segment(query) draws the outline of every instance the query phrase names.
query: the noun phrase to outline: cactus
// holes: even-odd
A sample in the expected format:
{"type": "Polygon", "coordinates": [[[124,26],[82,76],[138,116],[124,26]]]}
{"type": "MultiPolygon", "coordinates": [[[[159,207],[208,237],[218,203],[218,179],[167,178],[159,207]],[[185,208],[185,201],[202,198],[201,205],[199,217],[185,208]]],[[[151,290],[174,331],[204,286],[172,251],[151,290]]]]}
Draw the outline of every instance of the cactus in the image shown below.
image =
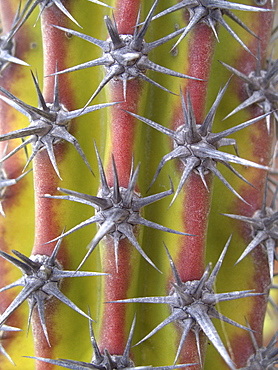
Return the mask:
{"type": "Polygon", "coordinates": [[[166,369],[275,369],[278,363],[276,283],[277,237],[276,127],[278,120],[278,77],[277,30],[275,26],[275,1],[178,0],[24,0],[0,0],[2,31],[0,42],[0,154],[0,231],[1,235],[0,256],[0,368],[7,370],[17,367],[24,370],[149,368],[166,369]]]}

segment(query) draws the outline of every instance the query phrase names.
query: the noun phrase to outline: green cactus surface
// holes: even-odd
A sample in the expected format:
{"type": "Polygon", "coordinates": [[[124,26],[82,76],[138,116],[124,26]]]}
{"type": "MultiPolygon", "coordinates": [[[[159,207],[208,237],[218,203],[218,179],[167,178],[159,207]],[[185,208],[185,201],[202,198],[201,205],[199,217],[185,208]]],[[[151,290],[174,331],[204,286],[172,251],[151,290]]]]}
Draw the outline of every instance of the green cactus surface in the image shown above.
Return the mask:
{"type": "Polygon", "coordinates": [[[96,369],[101,370],[140,368],[207,370],[272,370],[278,367],[277,284],[278,197],[276,129],[278,121],[278,41],[276,0],[75,0],[0,0],[0,15],[2,30],[0,37],[0,358],[0,370],[96,369]]]}

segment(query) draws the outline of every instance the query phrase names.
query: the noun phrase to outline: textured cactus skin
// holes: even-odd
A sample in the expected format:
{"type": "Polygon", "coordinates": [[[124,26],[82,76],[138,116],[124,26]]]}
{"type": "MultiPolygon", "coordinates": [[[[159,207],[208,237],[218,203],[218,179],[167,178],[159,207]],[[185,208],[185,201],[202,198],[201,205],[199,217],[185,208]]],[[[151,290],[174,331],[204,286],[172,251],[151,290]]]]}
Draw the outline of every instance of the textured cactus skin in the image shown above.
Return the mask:
{"type": "MultiPolygon", "coordinates": [[[[122,81],[110,81],[91,103],[122,102],[115,106],[81,116],[71,122],[70,131],[78,140],[96,176],[94,178],[72,145],[65,142],[55,144],[55,155],[63,182],[57,176],[44,149],[33,160],[33,171],[7,190],[2,204],[6,215],[0,219],[0,249],[10,254],[14,248],[27,256],[34,254],[51,255],[56,242],[44,244],[60,235],[65,226],[67,230],[93,216],[92,208],[75,202],[46,198],[44,194],[59,195],[57,187],[93,195],[98,195],[100,183],[98,164],[94,147],[94,140],[102,158],[109,186],[113,186],[111,154],[115,157],[120,186],[126,187],[129,180],[132,156],[135,164],[141,163],[136,190],[143,197],[169,189],[169,175],[176,191],[183,167],[178,160],[169,161],[162,170],[151,189],[146,193],[161,158],[173,148],[168,138],[122,110],[130,111],[175,130],[182,122],[180,87],[186,99],[186,89],[190,91],[197,123],[201,123],[214,101],[220,88],[225,85],[231,74],[217,61],[220,60],[247,74],[256,68],[256,59],[249,53],[222,27],[218,27],[219,43],[215,40],[212,30],[202,22],[192,30],[173,52],[169,52],[177,38],[150,51],[150,60],[173,70],[206,80],[196,81],[174,77],[148,70],[147,76],[178,95],[170,94],[144,81],[135,79],[127,82],[127,101],[123,102],[122,81]]],[[[250,216],[262,206],[267,171],[235,165],[235,167],[254,187],[245,183],[220,164],[219,169],[232,186],[249,204],[239,199],[218,179],[206,173],[207,190],[198,174],[192,172],[172,206],[168,208],[172,196],[150,205],[143,210],[144,218],[173,229],[195,235],[189,236],[177,235],[145,227],[136,227],[135,234],[143,250],[163,274],[155,270],[126,239],[120,240],[118,268],[116,272],[113,241],[109,237],[103,240],[84,264],[84,270],[110,273],[105,277],[66,279],[61,288],[64,293],[85,312],[90,307],[95,334],[101,351],[106,348],[111,354],[122,355],[135,312],[137,316],[133,344],[138,342],[169,315],[166,305],[107,303],[119,299],[167,295],[173,280],[169,261],[162,242],[167,246],[183,281],[200,279],[208,262],[215,265],[229,236],[233,234],[232,239],[216,282],[216,293],[254,289],[254,292],[266,294],[222,303],[217,308],[222,314],[243,325],[249,324],[254,331],[259,347],[263,342],[263,327],[266,317],[267,299],[271,283],[268,268],[268,261],[263,247],[258,246],[238,264],[233,266],[250,241],[251,233],[248,225],[221,215],[221,213],[250,216]]],[[[32,71],[37,74],[46,103],[52,102],[54,77],[45,77],[55,72],[57,60],[59,71],[100,57],[102,51],[96,46],[51,26],[56,25],[78,31],[104,41],[108,33],[102,18],[106,15],[112,16],[112,10],[85,0],[66,0],[64,5],[83,28],[79,28],[54,5],[45,9],[35,27],[37,8],[15,35],[17,57],[30,64],[32,71]]],[[[32,317],[32,326],[27,337],[28,305],[25,301],[9,318],[5,324],[21,328],[23,332],[5,332],[1,343],[19,369],[51,370],[59,367],[22,356],[35,356],[55,359],[59,358],[90,362],[92,351],[86,319],[58,301],[48,300],[45,313],[51,347],[47,344],[35,308],[32,317]]],[[[176,324],[170,324],[146,341],[132,349],[131,357],[137,366],[160,366],[173,365],[181,331],[176,324]]],[[[59,75],[59,93],[61,102],[69,111],[84,107],[104,76],[102,65],[77,71],[59,75]]],[[[268,167],[272,156],[275,137],[275,126],[273,116],[269,133],[264,119],[232,135],[237,142],[240,157],[268,167]]],[[[234,75],[216,112],[212,132],[220,132],[262,114],[262,110],[257,106],[252,106],[223,121],[221,120],[247,97],[244,83],[234,75]]],[[[75,270],[87,252],[86,247],[97,232],[95,225],[89,225],[65,237],[57,257],[65,270],[75,270]]],[[[246,331],[212,319],[237,368],[243,368],[254,349],[250,334],[246,331]]],[[[2,72],[0,85],[25,102],[36,107],[37,97],[29,67],[11,64],[2,72]]],[[[263,65],[273,47],[273,59],[278,58],[277,41],[269,45],[275,12],[235,12],[240,18],[261,40],[261,59],[263,65]]],[[[138,11],[141,6],[141,20],[146,18],[152,3],[146,0],[106,0],[107,4],[113,6],[119,33],[133,33],[138,11]]],[[[177,11],[151,22],[145,38],[148,43],[175,31],[175,27],[183,27],[188,21],[188,13],[177,11]]],[[[28,126],[27,118],[0,99],[0,135],[28,126]]],[[[202,353],[206,352],[203,368],[207,370],[229,368],[212,345],[208,345],[201,335],[202,353]]],[[[22,150],[4,162],[3,166],[9,178],[19,177],[26,162],[26,154],[22,150]]],[[[19,0],[0,0],[1,19],[4,33],[10,29],[19,0]]],[[[1,288],[22,277],[17,268],[1,257],[0,262],[1,288]]],[[[199,362],[194,333],[190,331],[178,363],[199,362]]],[[[257,39],[238,26],[232,26],[253,54],[257,54],[257,39]]],[[[0,312],[4,311],[20,291],[17,287],[0,293],[0,312]]],[[[14,365],[0,353],[0,369],[13,369],[14,365]]],[[[156,13],[175,3],[159,0],[156,13]]],[[[21,142],[17,139],[9,141],[8,152],[21,142]]],[[[270,325],[275,332],[277,319],[274,314],[270,325]]],[[[196,370],[201,368],[199,364],[187,368],[196,370]]],[[[243,4],[257,6],[251,0],[243,4]]],[[[1,151],[6,145],[3,141],[1,151]]]]}

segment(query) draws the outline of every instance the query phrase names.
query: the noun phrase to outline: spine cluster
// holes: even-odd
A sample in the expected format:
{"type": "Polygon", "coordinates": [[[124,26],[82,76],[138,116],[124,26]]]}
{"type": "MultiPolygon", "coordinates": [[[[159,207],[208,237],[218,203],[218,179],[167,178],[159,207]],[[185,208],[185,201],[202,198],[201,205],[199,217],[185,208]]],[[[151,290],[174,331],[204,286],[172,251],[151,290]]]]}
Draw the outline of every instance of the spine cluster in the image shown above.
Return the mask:
{"type": "Polygon", "coordinates": [[[79,0],[0,0],[2,31],[0,42],[0,142],[1,146],[0,175],[0,276],[0,369],[12,369],[15,364],[24,369],[49,370],[58,368],[111,370],[136,368],[170,370],[184,367],[195,370],[232,369],[275,369],[278,363],[277,330],[270,331],[269,339],[263,338],[263,324],[277,326],[276,313],[270,320],[267,315],[268,301],[277,312],[275,293],[278,227],[276,167],[276,132],[278,101],[277,32],[274,27],[275,2],[254,3],[250,0],[240,3],[224,0],[153,0],[79,0]],[[89,320],[90,340],[86,337],[89,320]],[[25,334],[32,325],[32,334],[25,334]],[[16,266],[23,274],[18,276],[16,266]]]}

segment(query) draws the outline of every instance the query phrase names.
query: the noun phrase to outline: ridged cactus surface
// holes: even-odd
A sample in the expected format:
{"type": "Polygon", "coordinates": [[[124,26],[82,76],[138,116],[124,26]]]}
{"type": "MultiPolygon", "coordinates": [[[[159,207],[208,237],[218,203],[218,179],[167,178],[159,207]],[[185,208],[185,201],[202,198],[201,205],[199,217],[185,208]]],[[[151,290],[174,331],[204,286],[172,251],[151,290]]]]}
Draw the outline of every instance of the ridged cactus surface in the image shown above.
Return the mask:
{"type": "Polygon", "coordinates": [[[79,370],[90,369],[105,370],[139,368],[210,370],[219,369],[271,370],[277,368],[277,278],[278,200],[276,129],[278,121],[278,37],[275,0],[243,0],[239,2],[221,0],[0,0],[2,31],[0,42],[0,195],[0,369],[49,370],[63,368],[79,370]]]}

